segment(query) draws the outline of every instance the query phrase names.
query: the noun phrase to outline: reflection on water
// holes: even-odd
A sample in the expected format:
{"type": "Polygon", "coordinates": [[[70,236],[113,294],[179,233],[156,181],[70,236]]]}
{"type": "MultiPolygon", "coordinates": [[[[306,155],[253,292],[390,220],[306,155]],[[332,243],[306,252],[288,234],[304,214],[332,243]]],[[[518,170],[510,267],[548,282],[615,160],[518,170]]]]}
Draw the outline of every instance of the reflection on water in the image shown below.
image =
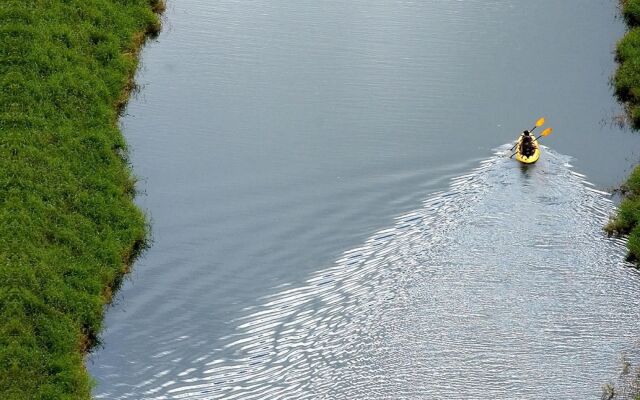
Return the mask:
{"type": "MultiPolygon", "coordinates": [[[[429,196],[421,208],[397,218],[395,225],[374,234],[360,246],[345,252],[333,265],[312,275],[303,286],[283,286],[235,321],[236,333],[220,340],[199,343],[199,355],[188,360],[180,357],[167,368],[148,367],[147,380],[116,396],[106,391],[96,397],[127,399],[315,399],[438,398],[571,399],[599,397],[600,386],[618,373],[616,362],[619,350],[631,349],[639,325],[638,275],[624,263],[624,241],[605,237],[601,227],[614,208],[606,193],[596,190],[568,165],[568,158],[547,149],[538,164],[524,168],[504,155],[507,146],[470,173],[452,180],[449,190],[429,196]],[[211,348],[209,343],[225,343],[222,348],[211,348]]],[[[164,360],[178,356],[160,350],[155,359],[164,360]]],[[[188,342],[189,336],[175,339],[188,342]]]]}

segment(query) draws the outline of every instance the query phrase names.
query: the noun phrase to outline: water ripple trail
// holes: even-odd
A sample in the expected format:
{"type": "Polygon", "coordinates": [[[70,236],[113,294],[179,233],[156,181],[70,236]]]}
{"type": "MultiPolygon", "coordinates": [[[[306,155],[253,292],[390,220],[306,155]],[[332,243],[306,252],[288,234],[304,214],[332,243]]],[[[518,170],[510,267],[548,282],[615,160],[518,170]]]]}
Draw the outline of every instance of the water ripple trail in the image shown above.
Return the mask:
{"type": "Polygon", "coordinates": [[[286,287],[264,299],[237,322],[236,334],[223,339],[224,348],[209,351],[203,342],[201,356],[191,361],[188,369],[158,375],[135,389],[147,399],[356,399],[483,398],[489,399],[598,398],[601,385],[619,373],[615,361],[621,351],[631,351],[639,325],[638,275],[624,263],[625,241],[606,237],[601,229],[614,208],[608,194],[594,189],[584,176],[572,171],[568,158],[548,150],[537,165],[524,168],[504,156],[504,147],[470,173],[452,180],[449,190],[431,195],[420,209],[398,217],[394,226],[375,233],[359,247],[344,252],[333,265],[314,274],[300,287],[286,287]]]}

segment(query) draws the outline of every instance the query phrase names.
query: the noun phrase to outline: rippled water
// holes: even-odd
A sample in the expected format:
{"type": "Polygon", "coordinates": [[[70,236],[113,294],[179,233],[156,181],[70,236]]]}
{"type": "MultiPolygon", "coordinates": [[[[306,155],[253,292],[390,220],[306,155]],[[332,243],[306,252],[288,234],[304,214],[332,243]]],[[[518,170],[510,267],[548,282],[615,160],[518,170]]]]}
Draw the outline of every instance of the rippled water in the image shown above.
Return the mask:
{"type": "Polygon", "coordinates": [[[548,150],[535,167],[525,170],[493,152],[542,115],[555,130],[543,143],[572,158],[571,163],[603,190],[619,183],[635,160],[638,137],[607,123],[618,110],[608,82],[615,64],[611,53],[625,26],[616,16],[617,0],[432,0],[416,1],[394,0],[169,0],[163,33],[145,47],[137,80],[141,87],[121,120],[141,194],[136,199],[152,221],[153,245],[137,263],[107,313],[101,347],[88,358],[87,367],[96,380],[95,396],[108,399],[182,398],[496,398],[577,398],[598,393],[600,385],[618,376],[618,355],[633,348],[632,332],[637,329],[637,276],[623,265],[624,245],[604,237],[600,228],[613,206],[604,194],[592,191],[566,164],[568,159],[548,150]]]}
{"type": "MultiPolygon", "coordinates": [[[[234,323],[237,332],[220,340],[220,350],[201,342],[199,357],[148,367],[150,379],[136,386],[134,391],[114,398],[264,399],[479,398],[598,398],[600,386],[619,373],[615,360],[621,350],[633,351],[640,324],[639,275],[624,263],[624,241],[605,237],[601,228],[614,207],[606,194],[595,189],[568,166],[568,158],[547,150],[538,164],[528,168],[506,158],[503,150],[470,173],[452,180],[449,190],[431,195],[419,209],[398,217],[394,226],[374,234],[362,245],[345,252],[332,266],[314,273],[302,286],[287,286],[261,300],[234,323]]],[[[170,351],[160,351],[153,357],[160,359],[180,357],[170,351]]]]}

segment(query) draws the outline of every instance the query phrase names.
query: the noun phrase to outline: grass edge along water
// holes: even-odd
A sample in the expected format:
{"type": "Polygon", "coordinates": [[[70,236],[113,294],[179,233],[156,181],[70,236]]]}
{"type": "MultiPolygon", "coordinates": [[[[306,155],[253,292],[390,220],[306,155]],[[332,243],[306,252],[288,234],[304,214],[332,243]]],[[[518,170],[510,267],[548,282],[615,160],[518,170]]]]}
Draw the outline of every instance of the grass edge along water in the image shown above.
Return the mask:
{"type": "MultiPolygon", "coordinates": [[[[622,14],[629,30],[617,44],[615,56],[618,66],[613,78],[614,91],[619,101],[623,103],[631,127],[636,130],[640,129],[640,0],[621,0],[622,14]]],[[[634,262],[639,265],[640,258],[640,166],[636,166],[627,180],[621,187],[620,191],[624,196],[616,214],[605,228],[607,234],[619,236],[628,235],[628,259],[634,262]]]]}
{"type": "Polygon", "coordinates": [[[133,78],[138,63],[138,53],[147,36],[157,34],[162,26],[158,15],[165,9],[163,0],[106,0],[30,1],[6,0],[0,3],[0,132],[0,219],[0,398],[9,400],[60,399],[90,399],[93,383],[84,365],[84,354],[97,344],[105,307],[138,253],[145,247],[149,225],[142,211],[134,204],[135,182],[128,163],[126,142],[118,128],[118,117],[134,87],[133,78]]]}

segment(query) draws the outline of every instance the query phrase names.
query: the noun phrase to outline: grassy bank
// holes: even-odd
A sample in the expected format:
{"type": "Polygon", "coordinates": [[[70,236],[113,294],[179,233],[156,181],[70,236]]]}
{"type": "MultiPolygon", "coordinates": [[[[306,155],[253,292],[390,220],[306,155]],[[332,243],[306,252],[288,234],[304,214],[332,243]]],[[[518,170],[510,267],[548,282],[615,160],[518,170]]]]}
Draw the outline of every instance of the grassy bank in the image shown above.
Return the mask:
{"type": "MultiPolygon", "coordinates": [[[[619,65],[613,80],[616,95],[625,106],[631,125],[636,129],[640,129],[640,0],[621,0],[622,13],[629,29],[623,38],[618,42],[616,50],[616,59],[619,65]]],[[[611,234],[622,235],[628,235],[629,259],[636,261],[640,260],[640,166],[637,166],[622,188],[624,198],[620,205],[618,213],[605,229],[611,234]]]]}
{"type": "Polygon", "coordinates": [[[633,261],[640,261],[640,167],[636,167],[630,176],[621,188],[624,198],[619,207],[617,215],[610,222],[605,228],[608,233],[612,235],[628,235],[628,239],[629,259],[633,261]]]}
{"type": "Polygon", "coordinates": [[[614,77],[614,86],[617,97],[625,104],[631,123],[636,129],[640,128],[640,0],[621,0],[622,14],[629,28],[624,37],[618,42],[616,50],[616,59],[619,65],[614,77]]]}
{"type": "Polygon", "coordinates": [[[146,34],[154,34],[161,28],[157,13],[163,8],[160,0],[0,0],[0,361],[0,399],[86,399],[90,397],[91,381],[84,367],[83,354],[96,343],[104,308],[136,254],[144,245],[147,232],[145,216],[133,203],[134,181],[126,160],[126,145],[117,126],[118,113],[125,103],[131,89],[137,54],[146,34]]]}

